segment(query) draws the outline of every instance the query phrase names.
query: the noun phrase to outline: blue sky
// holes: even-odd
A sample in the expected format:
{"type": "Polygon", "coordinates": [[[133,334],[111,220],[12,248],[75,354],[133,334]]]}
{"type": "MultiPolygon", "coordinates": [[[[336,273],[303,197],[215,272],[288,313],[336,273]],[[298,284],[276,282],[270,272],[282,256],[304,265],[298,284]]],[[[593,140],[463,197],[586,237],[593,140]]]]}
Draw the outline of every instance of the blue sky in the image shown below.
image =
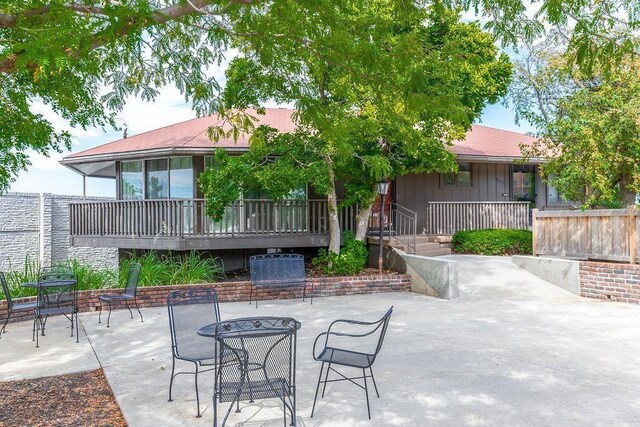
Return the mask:
{"type": "MultiPolygon", "coordinates": [[[[192,118],[196,115],[175,88],[166,88],[153,104],[136,99],[131,99],[119,116],[126,122],[129,136],[192,118]]],[[[32,165],[28,171],[20,173],[16,182],[11,185],[10,191],[35,193],[42,192],[59,194],[82,195],[82,179],[80,175],[60,165],[58,161],[69,152],[59,154],[53,152],[49,158],[35,154],[31,156],[32,165]]],[[[483,112],[480,124],[501,129],[523,132],[529,132],[533,130],[530,126],[515,123],[513,111],[499,103],[486,108],[483,112]]],[[[73,129],[72,133],[74,141],[71,152],[76,152],[122,138],[121,132],[108,129],[105,133],[102,129],[73,129]]],[[[87,196],[115,196],[115,181],[109,179],[87,178],[87,196]]],[[[67,128],[66,123],[50,112],[45,106],[36,104],[35,109],[44,114],[59,128],[67,128]]]]}

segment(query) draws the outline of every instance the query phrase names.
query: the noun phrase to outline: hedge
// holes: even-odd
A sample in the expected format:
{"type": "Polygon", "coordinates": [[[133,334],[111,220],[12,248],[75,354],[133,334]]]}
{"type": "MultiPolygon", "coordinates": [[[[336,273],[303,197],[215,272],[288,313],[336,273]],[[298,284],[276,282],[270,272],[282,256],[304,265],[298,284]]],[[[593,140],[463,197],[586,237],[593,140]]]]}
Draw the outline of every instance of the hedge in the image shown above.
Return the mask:
{"type": "Polygon", "coordinates": [[[532,254],[532,232],[528,230],[502,229],[487,229],[481,230],[460,231],[454,234],[452,241],[454,251],[458,253],[486,255],[499,255],[532,254]]]}

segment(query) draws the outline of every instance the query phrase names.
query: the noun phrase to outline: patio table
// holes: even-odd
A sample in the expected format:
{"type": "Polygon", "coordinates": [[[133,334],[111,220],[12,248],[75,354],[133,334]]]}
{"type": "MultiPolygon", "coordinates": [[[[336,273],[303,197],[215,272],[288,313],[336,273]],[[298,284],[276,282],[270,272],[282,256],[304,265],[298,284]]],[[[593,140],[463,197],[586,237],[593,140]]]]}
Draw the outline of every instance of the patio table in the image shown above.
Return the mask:
{"type": "MultiPolygon", "coordinates": [[[[77,279],[56,279],[52,278],[47,280],[26,282],[22,283],[21,286],[27,288],[36,288],[38,291],[39,295],[43,290],[51,288],[61,288],[66,287],[77,286],[77,279]]],[[[46,320],[41,323],[42,334],[44,337],[45,333],[46,320]]],[[[63,314],[68,317],[65,312],[59,314],[63,314]]]]}

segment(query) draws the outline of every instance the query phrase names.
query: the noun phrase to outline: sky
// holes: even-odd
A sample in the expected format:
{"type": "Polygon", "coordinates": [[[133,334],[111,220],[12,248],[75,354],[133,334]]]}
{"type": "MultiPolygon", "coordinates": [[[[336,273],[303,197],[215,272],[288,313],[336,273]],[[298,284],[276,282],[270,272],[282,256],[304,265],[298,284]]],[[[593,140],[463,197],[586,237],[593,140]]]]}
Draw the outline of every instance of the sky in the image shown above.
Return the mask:
{"type": "MultiPolygon", "coordinates": [[[[82,176],[58,163],[60,159],[71,152],[77,152],[122,138],[122,132],[111,129],[104,130],[93,128],[85,130],[72,128],[73,143],[70,151],[59,153],[51,153],[50,158],[35,153],[29,157],[32,163],[27,171],[22,171],[10,188],[10,192],[49,193],[71,195],[82,195],[82,176]]],[[[126,123],[127,131],[130,136],[197,117],[175,87],[166,87],[152,104],[136,98],[131,98],[119,115],[118,123],[126,123]]],[[[516,125],[513,110],[501,104],[496,104],[486,107],[478,124],[525,133],[534,130],[526,124],[516,125]]],[[[115,197],[115,179],[87,178],[87,196],[115,197]]],[[[67,124],[41,104],[34,104],[34,110],[42,113],[59,129],[68,128],[67,124]]]]}

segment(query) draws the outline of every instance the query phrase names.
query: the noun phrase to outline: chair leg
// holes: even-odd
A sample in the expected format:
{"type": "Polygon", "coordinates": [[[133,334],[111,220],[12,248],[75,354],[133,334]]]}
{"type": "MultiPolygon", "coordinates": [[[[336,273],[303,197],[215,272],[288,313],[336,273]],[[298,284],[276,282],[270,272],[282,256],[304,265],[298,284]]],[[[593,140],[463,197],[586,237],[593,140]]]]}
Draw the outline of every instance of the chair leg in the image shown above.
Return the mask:
{"type": "Polygon", "coordinates": [[[33,326],[32,341],[35,341],[36,339],[36,325],[37,317],[34,316],[33,326]]]}
{"type": "Polygon", "coordinates": [[[174,373],[175,371],[175,357],[172,357],[172,367],[170,383],[169,392],[169,397],[168,401],[171,402],[172,402],[172,387],[175,375],[174,373]]]}
{"type": "Polygon", "coordinates": [[[78,314],[76,311],[75,315],[76,325],[76,343],[79,343],[79,335],[78,318],[78,314]]]}
{"type": "Polygon", "coordinates": [[[0,339],[2,334],[2,333],[6,333],[5,328],[6,330],[6,325],[7,325],[10,318],[11,312],[12,311],[8,311],[7,314],[7,316],[3,324],[3,326],[0,330],[0,339]]]}
{"type": "Polygon", "coordinates": [[[144,322],[143,316],[140,310],[137,302],[137,298],[134,298],[133,302],[134,300],[135,307],[140,316],[141,320],[141,322],[144,322]]]}
{"type": "Polygon", "coordinates": [[[366,397],[367,404],[368,416],[369,420],[371,420],[370,406],[369,401],[368,389],[366,377],[366,372],[364,368],[362,369],[363,375],[364,385],[366,397]]]}
{"type": "Polygon", "coordinates": [[[112,310],[112,308],[111,301],[107,301],[109,308],[109,312],[107,322],[107,326],[109,329],[110,325],[110,318],[112,310]]]}
{"type": "Polygon", "coordinates": [[[369,367],[370,371],[372,380],[377,397],[380,398],[376,383],[374,377],[372,370],[372,368],[371,366],[369,367]]]}
{"type": "Polygon", "coordinates": [[[101,315],[103,307],[102,305],[102,301],[100,300],[99,299],[100,303],[99,318],[99,325],[101,322],[101,315]]]}
{"type": "Polygon", "coordinates": [[[133,315],[131,309],[128,304],[127,300],[124,300],[124,303],[127,309],[129,310],[131,319],[133,319],[133,315]]]}
{"type": "Polygon", "coordinates": [[[213,400],[213,426],[216,427],[217,427],[217,393],[214,389],[213,400]]]}
{"type": "Polygon", "coordinates": [[[325,376],[323,387],[322,396],[322,398],[324,398],[328,376],[331,367],[331,363],[329,363],[328,366],[325,376]]]}
{"type": "Polygon", "coordinates": [[[195,363],[195,382],[194,380],[196,393],[197,409],[197,413],[196,417],[200,418],[201,417],[199,401],[198,379],[198,365],[199,364],[195,363]]]}
{"type": "Polygon", "coordinates": [[[320,385],[322,378],[323,371],[325,363],[326,362],[322,362],[321,369],[319,374],[318,381],[315,393],[314,400],[312,408],[311,417],[312,418],[314,413],[316,402],[320,385]]]}

